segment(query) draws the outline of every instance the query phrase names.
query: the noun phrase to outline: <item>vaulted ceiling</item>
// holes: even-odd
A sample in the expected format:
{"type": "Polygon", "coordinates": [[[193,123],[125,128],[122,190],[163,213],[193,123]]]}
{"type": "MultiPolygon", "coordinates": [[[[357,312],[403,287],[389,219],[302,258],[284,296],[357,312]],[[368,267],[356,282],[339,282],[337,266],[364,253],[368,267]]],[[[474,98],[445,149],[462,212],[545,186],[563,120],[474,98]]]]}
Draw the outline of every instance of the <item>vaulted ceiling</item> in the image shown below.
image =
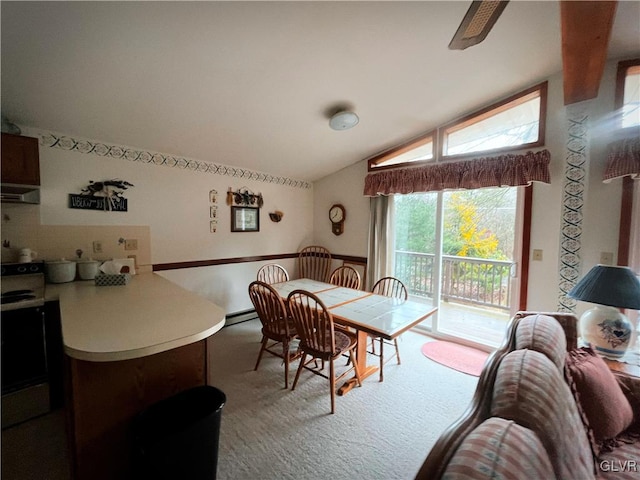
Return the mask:
{"type": "MultiPolygon", "coordinates": [[[[330,2],[1,2],[1,104],[2,114],[13,123],[70,135],[313,181],[413,137],[462,114],[544,80],[563,69],[560,4],[556,1],[511,1],[485,41],[460,52],[447,47],[471,2],[330,2]],[[337,104],[349,104],[360,117],[360,123],[351,130],[335,132],[328,127],[328,112],[337,104]]],[[[610,41],[603,51],[607,59],[627,58],[640,55],[640,1],[622,1],[617,4],[610,41]]]]}

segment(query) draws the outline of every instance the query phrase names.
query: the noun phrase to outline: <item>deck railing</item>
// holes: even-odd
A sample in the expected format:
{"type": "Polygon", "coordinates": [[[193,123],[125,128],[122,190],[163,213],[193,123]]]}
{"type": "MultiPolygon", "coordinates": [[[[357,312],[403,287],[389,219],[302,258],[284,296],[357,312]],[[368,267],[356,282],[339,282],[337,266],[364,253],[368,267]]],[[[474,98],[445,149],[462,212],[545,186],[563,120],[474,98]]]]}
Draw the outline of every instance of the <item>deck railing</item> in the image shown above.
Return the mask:
{"type": "MultiPolygon", "coordinates": [[[[509,310],[511,295],[510,279],[513,262],[443,255],[441,296],[444,301],[452,300],[509,310]]],[[[434,254],[430,254],[402,251],[396,251],[395,262],[395,276],[402,280],[411,295],[433,297],[434,273],[434,254]]]]}

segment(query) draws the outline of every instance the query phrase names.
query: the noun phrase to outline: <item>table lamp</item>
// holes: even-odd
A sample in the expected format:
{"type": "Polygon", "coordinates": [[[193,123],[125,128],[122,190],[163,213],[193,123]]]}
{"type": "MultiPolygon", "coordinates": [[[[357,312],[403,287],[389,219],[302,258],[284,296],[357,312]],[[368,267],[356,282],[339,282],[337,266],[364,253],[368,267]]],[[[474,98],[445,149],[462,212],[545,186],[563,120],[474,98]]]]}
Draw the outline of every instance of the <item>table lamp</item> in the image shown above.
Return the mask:
{"type": "Polygon", "coordinates": [[[587,310],[580,319],[580,335],[592,348],[602,356],[613,359],[618,359],[624,356],[632,338],[633,326],[626,317],[618,309],[629,309],[640,310],[640,282],[630,267],[595,265],[575,286],[568,294],[570,298],[597,304],[594,308],[587,310]]]}

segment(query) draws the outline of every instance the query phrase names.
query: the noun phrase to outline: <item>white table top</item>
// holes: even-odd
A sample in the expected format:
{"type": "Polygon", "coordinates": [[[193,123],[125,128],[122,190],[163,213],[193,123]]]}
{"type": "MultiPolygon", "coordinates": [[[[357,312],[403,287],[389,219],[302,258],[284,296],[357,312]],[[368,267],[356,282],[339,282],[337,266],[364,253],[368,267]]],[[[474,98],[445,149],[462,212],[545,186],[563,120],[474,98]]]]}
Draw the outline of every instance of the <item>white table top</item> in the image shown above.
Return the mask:
{"type": "Polygon", "coordinates": [[[305,290],[314,293],[320,292],[324,290],[336,288],[336,286],[334,285],[310,279],[303,278],[280,283],[278,283],[271,285],[279,293],[281,297],[286,298],[293,291],[297,289],[305,290]]]}
{"type": "Polygon", "coordinates": [[[143,357],[193,343],[208,337],[222,328],[225,322],[225,310],[206,299],[175,284],[156,274],[146,273],[133,276],[127,286],[95,286],[94,281],[79,281],[62,284],[51,284],[46,286],[46,300],[60,300],[63,341],[65,353],[76,359],[92,361],[115,361],[143,357]]]}
{"type": "Polygon", "coordinates": [[[319,297],[339,323],[381,336],[387,339],[392,339],[416,325],[434,313],[438,310],[430,304],[409,300],[403,300],[384,296],[307,279],[299,279],[272,285],[284,299],[291,291],[298,289],[305,290],[315,294],[319,297]]]}

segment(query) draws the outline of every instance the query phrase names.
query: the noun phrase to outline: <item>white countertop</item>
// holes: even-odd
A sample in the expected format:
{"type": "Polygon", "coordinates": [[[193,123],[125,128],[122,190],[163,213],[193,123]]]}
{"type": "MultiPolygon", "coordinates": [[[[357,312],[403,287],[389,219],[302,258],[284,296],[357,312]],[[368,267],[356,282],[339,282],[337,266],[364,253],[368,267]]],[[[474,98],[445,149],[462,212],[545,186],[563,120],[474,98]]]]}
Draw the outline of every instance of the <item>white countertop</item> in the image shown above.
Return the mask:
{"type": "Polygon", "coordinates": [[[61,284],[46,284],[46,300],[60,300],[63,341],[65,353],[76,359],[99,362],[124,360],[143,357],[193,343],[208,337],[222,328],[225,322],[225,310],[206,299],[175,284],[156,274],[146,273],[133,276],[127,286],[95,286],[94,281],[78,281],[61,284]]]}

